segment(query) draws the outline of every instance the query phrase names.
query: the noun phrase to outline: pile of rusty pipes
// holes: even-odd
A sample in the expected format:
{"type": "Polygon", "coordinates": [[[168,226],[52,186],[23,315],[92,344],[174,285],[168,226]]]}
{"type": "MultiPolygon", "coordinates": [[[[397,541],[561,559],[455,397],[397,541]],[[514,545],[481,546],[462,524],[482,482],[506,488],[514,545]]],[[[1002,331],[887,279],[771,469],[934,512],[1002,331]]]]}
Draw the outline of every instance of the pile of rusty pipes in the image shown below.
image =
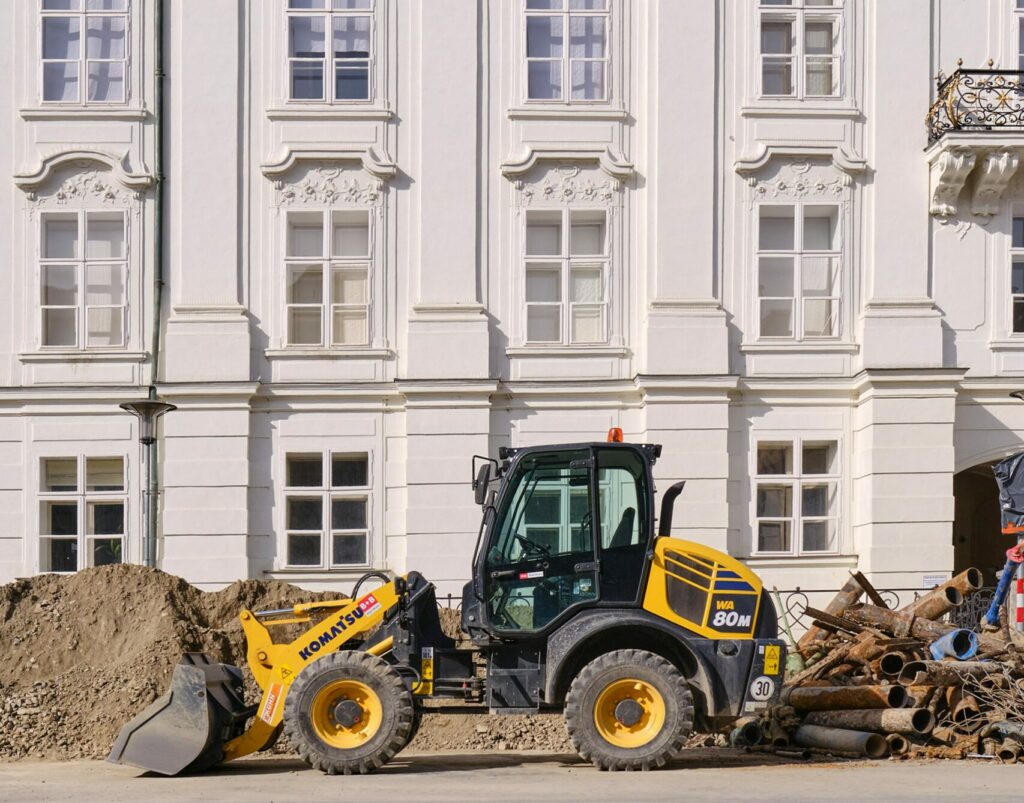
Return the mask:
{"type": "Polygon", "coordinates": [[[824,611],[806,609],[814,624],[797,643],[807,668],[786,680],[780,705],[733,733],[734,742],[753,744],[755,738],[775,751],[793,747],[838,755],[881,758],[891,755],[957,758],[982,754],[1010,762],[1024,761],[1024,642],[1004,628],[1002,633],[977,633],[938,621],[981,587],[981,573],[971,568],[899,610],[889,610],[881,596],[859,572],[854,574],[824,611]]]}

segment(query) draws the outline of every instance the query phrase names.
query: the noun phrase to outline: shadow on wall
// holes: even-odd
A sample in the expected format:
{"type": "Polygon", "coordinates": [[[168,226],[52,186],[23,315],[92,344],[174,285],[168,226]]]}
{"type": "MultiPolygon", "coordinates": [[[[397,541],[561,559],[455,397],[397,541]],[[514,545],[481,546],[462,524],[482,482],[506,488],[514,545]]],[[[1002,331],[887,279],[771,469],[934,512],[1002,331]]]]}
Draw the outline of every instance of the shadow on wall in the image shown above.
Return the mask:
{"type": "Polygon", "coordinates": [[[954,475],[953,486],[955,505],[953,529],[954,561],[954,574],[974,565],[983,571],[985,586],[996,585],[995,572],[1005,564],[1005,550],[1014,544],[1013,538],[1001,533],[1001,521],[998,497],[998,487],[992,472],[992,463],[982,463],[954,475]]]}

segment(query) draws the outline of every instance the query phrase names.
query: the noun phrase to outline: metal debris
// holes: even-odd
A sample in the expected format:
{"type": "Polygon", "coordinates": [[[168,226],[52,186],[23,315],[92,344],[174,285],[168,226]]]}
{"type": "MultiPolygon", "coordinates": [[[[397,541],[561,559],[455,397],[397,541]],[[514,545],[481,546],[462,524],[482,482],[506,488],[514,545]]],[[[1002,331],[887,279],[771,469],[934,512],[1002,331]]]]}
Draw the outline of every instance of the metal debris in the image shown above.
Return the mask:
{"type": "MultiPolygon", "coordinates": [[[[780,704],[761,714],[759,750],[776,751],[796,746],[838,756],[959,759],[978,756],[1007,763],[1024,763],[1024,641],[980,623],[975,633],[938,620],[963,605],[981,586],[981,572],[970,568],[899,610],[890,609],[863,575],[853,575],[824,610],[806,609],[814,625],[797,644],[805,669],[787,675],[780,704]]],[[[752,737],[756,728],[746,727],[747,736],[752,737]]]]}

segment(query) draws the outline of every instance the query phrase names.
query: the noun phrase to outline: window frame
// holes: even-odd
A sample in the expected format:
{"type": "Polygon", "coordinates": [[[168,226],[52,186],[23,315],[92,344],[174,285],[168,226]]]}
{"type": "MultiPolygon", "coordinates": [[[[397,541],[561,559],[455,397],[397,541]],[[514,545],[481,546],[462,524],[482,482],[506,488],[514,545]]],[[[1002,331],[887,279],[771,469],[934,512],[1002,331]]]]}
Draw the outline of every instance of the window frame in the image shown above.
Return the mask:
{"type": "MultiPolygon", "coordinates": [[[[1009,338],[1016,340],[1024,340],[1024,326],[1018,331],[1015,327],[1014,307],[1018,301],[1024,306],[1024,292],[1014,294],[1013,283],[1013,266],[1019,260],[1020,264],[1024,265],[1024,238],[1019,245],[1015,245],[1014,238],[1015,221],[1022,220],[1021,229],[1024,236],[1024,206],[1019,205],[1015,207],[1011,204],[1008,256],[1008,266],[1005,299],[1004,304],[1006,319],[1006,325],[1005,330],[1009,338]]],[[[1024,23],[1024,16],[1022,16],[1022,23],[1024,23]]]]}
{"type": "Polygon", "coordinates": [[[70,209],[48,207],[37,214],[35,282],[38,314],[36,318],[38,329],[36,341],[40,352],[86,352],[91,353],[118,352],[127,349],[130,336],[129,316],[130,312],[131,250],[130,214],[122,207],[109,208],[93,207],[70,209]],[[78,299],[75,307],[75,345],[45,343],[45,310],[50,309],[70,309],[69,305],[45,305],[44,273],[47,266],[74,266],[78,299]],[[123,254],[119,259],[109,258],[89,259],[88,254],[88,218],[94,216],[118,216],[122,218],[123,254]],[[87,273],[89,266],[117,265],[122,271],[122,303],[118,305],[88,305],[87,300],[87,273]],[[67,217],[76,216],[79,253],[73,258],[57,258],[45,256],[46,222],[56,217],[67,217]],[[88,341],[88,318],[90,309],[119,309],[121,314],[120,344],[89,346],[88,341]]]}
{"type": "Polygon", "coordinates": [[[334,9],[332,0],[324,0],[324,8],[291,8],[290,0],[282,0],[284,14],[284,33],[283,52],[284,75],[283,98],[286,105],[299,108],[310,107],[339,108],[372,106],[378,102],[379,83],[378,68],[381,58],[381,43],[378,39],[379,22],[378,17],[386,0],[368,0],[369,9],[334,9]],[[336,77],[339,63],[347,60],[335,57],[333,49],[334,18],[368,17],[370,21],[368,37],[370,48],[367,58],[357,60],[366,63],[367,75],[367,98],[339,99],[335,97],[337,92],[336,77]],[[296,57],[291,56],[291,19],[298,17],[309,17],[323,16],[325,20],[325,50],[323,59],[296,57]],[[292,91],[291,71],[293,61],[312,63],[319,60],[323,65],[323,91],[320,98],[294,98],[292,91]]]}
{"type": "Polygon", "coordinates": [[[767,103],[790,102],[835,103],[849,98],[848,79],[847,3],[842,0],[833,0],[833,5],[811,5],[805,0],[792,0],[788,6],[757,0],[754,15],[754,39],[752,53],[756,54],[754,61],[753,78],[756,89],[752,94],[758,101],[767,103]],[[766,54],[762,52],[761,31],[766,20],[770,22],[787,22],[792,25],[793,37],[789,57],[791,68],[792,93],[786,94],[767,94],[764,85],[764,66],[766,57],[780,59],[786,54],[766,54]],[[830,59],[833,65],[833,80],[837,88],[833,94],[811,94],[806,91],[807,69],[811,59],[830,59]],[[834,52],[826,55],[806,53],[806,24],[827,21],[833,24],[834,52]]]}
{"type": "Polygon", "coordinates": [[[283,321],[281,342],[286,350],[346,351],[371,349],[375,334],[373,317],[374,303],[373,288],[377,266],[373,207],[295,207],[287,210],[282,216],[284,228],[281,263],[283,267],[283,321]],[[367,231],[367,256],[334,256],[332,252],[336,217],[351,214],[365,215],[367,231]],[[289,256],[291,224],[295,217],[320,215],[322,230],[322,246],[320,257],[289,256]],[[319,305],[289,301],[290,277],[294,268],[317,265],[321,272],[321,300],[319,305]],[[365,312],[365,336],[362,343],[347,344],[334,342],[334,311],[344,308],[353,309],[357,307],[365,312]],[[320,340],[317,344],[291,342],[291,311],[294,307],[316,307],[321,310],[320,340]],[[361,304],[335,303],[333,278],[336,272],[353,271],[365,268],[365,301],[361,304]]]}
{"type": "Polygon", "coordinates": [[[750,510],[751,533],[750,546],[752,557],[825,557],[844,554],[843,462],[844,458],[842,437],[832,432],[824,432],[811,436],[763,432],[754,437],[749,474],[751,479],[750,510]],[[758,489],[763,486],[787,486],[791,488],[792,511],[789,517],[758,516],[758,489]],[[803,487],[832,483],[834,487],[834,514],[823,516],[803,516],[803,487]],[[835,521],[834,550],[804,550],[803,545],[803,525],[806,517],[816,521],[835,521]],[[761,447],[788,445],[792,450],[792,471],[787,474],[760,474],[758,470],[758,455],[761,447]],[[821,474],[806,474],[803,469],[803,452],[805,445],[834,444],[834,471],[821,474]],[[791,529],[789,550],[761,550],[760,545],[760,526],[761,521],[789,521],[791,529]]]}
{"type": "Polygon", "coordinates": [[[569,9],[571,0],[564,0],[562,9],[528,9],[528,0],[521,0],[519,19],[522,46],[520,64],[521,100],[525,107],[540,106],[584,107],[609,105],[613,98],[613,68],[614,64],[612,50],[615,0],[605,0],[605,9],[569,9]],[[569,28],[571,16],[600,17],[604,19],[604,57],[599,59],[592,58],[576,59],[574,61],[601,62],[604,66],[603,94],[601,98],[572,98],[571,76],[573,59],[569,56],[569,28]],[[555,59],[528,56],[528,23],[531,16],[542,17],[562,17],[563,39],[560,74],[562,91],[560,98],[531,98],[529,91],[529,68],[532,61],[555,61],[555,59]]]}
{"type": "Polygon", "coordinates": [[[548,208],[532,208],[525,211],[521,229],[522,345],[532,349],[557,348],[583,349],[606,346],[611,342],[611,277],[613,248],[611,228],[611,209],[586,205],[548,208]],[[571,252],[571,228],[574,215],[602,215],[604,228],[601,254],[573,256],[571,252]],[[528,233],[532,217],[536,217],[559,215],[560,239],[560,254],[535,256],[528,253],[528,233]],[[559,340],[529,340],[529,314],[531,305],[558,306],[560,318],[559,340]],[[558,268],[560,297],[557,302],[534,302],[528,300],[527,281],[531,270],[544,270],[546,265],[550,269],[558,268]],[[575,307],[598,308],[600,312],[601,338],[595,341],[574,341],[572,334],[572,314],[575,307]],[[572,297],[572,285],[573,271],[592,270],[600,270],[601,301],[597,302],[573,302],[572,297]]]}
{"type": "Polygon", "coordinates": [[[37,61],[38,68],[36,98],[41,108],[67,107],[112,108],[127,106],[131,97],[131,75],[132,55],[131,50],[133,5],[131,0],[124,0],[124,10],[109,10],[87,9],[87,0],[77,0],[79,8],[72,10],[44,9],[45,0],[36,0],[37,22],[36,40],[38,48],[37,61]],[[44,59],[45,19],[61,17],[77,18],[79,22],[78,88],[76,100],[46,100],[45,95],[45,65],[51,63],[74,63],[72,59],[44,59]],[[91,59],[87,56],[86,37],[87,26],[90,18],[122,17],[124,21],[124,59],[109,59],[97,58],[91,59]],[[120,100],[90,100],[88,96],[88,68],[90,63],[122,63],[123,94],[120,100]]]}
{"type": "Polygon", "coordinates": [[[1024,0],[1016,0],[1011,10],[1012,16],[1014,23],[1011,27],[1011,34],[1013,38],[1012,52],[1017,53],[1016,65],[1015,70],[1024,72],[1024,0]]]}
{"type": "Polygon", "coordinates": [[[38,544],[37,551],[40,573],[72,574],[95,565],[90,542],[101,538],[105,540],[121,539],[121,563],[129,563],[129,546],[131,535],[131,521],[129,495],[129,456],[122,452],[84,453],[78,452],[71,454],[66,453],[38,455],[35,463],[37,474],[35,485],[38,544]],[[87,466],[89,461],[98,459],[120,459],[122,466],[122,487],[120,491],[88,491],[87,486],[87,466]],[[87,512],[90,505],[106,503],[122,504],[122,531],[120,535],[89,534],[87,512]],[[46,504],[76,502],[76,534],[72,536],[62,536],[44,532],[44,511],[46,504]],[[48,491],[43,488],[46,462],[51,460],[74,460],[76,467],[76,489],[72,491],[48,491]],[[75,541],[77,545],[77,568],[73,571],[61,571],[46,567],[48,562],[44,557],[44,547],[54,540],[75,541]]]}
{"type": "Polygon", "coordinates": [[[840,200],[819,199],[815,198],[756,202],[754,206],[754,221],[753,244],[754,248],[753,285],[753,330],[759,343],[778,344],[843,343],[845,307],[844,298],[848,295],[846,271],[846,235],[845,204],[840,200]],[[830,250],[809,250],[804,247],[804,225],[807,207],[834,207],[837,231],[836,235],[837,247],[830,250]],[[793,208],[793,250],[762,249],[760,243],[762,208],[793,208]],[[761,265],[762,258],[793,258],[793,297],[762,296],[760,289],[761,265]],[[828,296],[805,296],[803,286],[803,261],[809,256],[836,260],[835,277],[832,283],[837,294],[828,296]],[[761,303],[766,300],[790,300],[792,304],[792,335],[762,335],[761,303]],[[804,330],[805,318],[804,308],[808,299],[831,300],[834,305],[834,333],[830,335],[807,335],[804,330]]]}
{"type": "Polygon", "coordinates": [[[304,449],[297,447],[283,451],[280,499],[283,518],[281,530],[282,538],[279,565],[288,571],[343,572],[370,568],[374,561],[373,547],[374,531],[372,514],[373,486],[373,473],[372,452],[368,450],[328,449],[304,449]],[[321,526],[319,530],[307,530],[293,529],[288,526],[288,507],[290,499],[310,499],[319,498],[321,505],[321,526]],[[333,486],[331,475],[334,457],[365,457],[367,484],[362,486],[333,486]],[[321,482],[319,486],[289,486],[288,471],[291,457],[311,457],[319,455],[321,462],[321,482]],[[366,528],[333,528],[331,504],[336,500],[362,501],[365,506],[366,528]],[[289,542],[292,535],[306,536],[317,535],[320,539],[320,558],[317,564],[292,564],[289,559],[289,542]],[[334,563],[333,558],[333,542],[335,536],[350,536],[363,535],[366,561],[362,563],[334,563]]]}

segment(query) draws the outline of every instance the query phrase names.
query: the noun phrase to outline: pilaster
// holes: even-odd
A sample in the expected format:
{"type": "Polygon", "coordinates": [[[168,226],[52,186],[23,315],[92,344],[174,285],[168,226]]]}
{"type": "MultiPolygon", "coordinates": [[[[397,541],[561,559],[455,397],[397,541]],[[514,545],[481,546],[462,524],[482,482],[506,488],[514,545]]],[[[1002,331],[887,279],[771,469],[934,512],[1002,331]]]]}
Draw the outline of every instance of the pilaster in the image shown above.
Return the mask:
{"type": "Polygon", "coordinates": [[[168,71],[170,75],[165,131],[168,153],[164,161],[171,166],[166,179],[166,232],[165,270],[168,274],[169,306],[161,381],[247,381],[250,376],[250,338],[248,317],[242,305],[244,238],[247,222],[239,174],[244,171],[243,94],[247,6],[231,0],[207,0],[201,14],[189,13],[184,4],[169,4],[168,71]]]}
{"type": "Polygon", "coordinates": [[[643,325],[644,353],[643,372],[653,374],[721,374],[728,371],[728,323],[716,289],[716,211],[719,197],[715,172],[719,165],[715,126],[692,124],[692,120],[716,120],[716,81],[710,77],[689,82],[684,93],[662,85],[692,72],[692,55],[717,38],[717,4],[694,0],[674,0],[650,5],[649,50],[651,129],[648,142],[649,167],[645,169],[650,293],[643,325]]]}
{"type": "MultiPolygon", "coordinates": [[[[864,369],[898,367],[931,368],[943,365],[941,314],[935,307],[930,290],[928,194],[924,191],[921,164],[921,110],[929,108],[931,100],[931,41],[920,33],[922,22],[931,19],[931,0],[907,0],[899,3],[875,3],[870,6],[870,53],[874,74],[871,83],[870,119],[871,151],[869,157],[874,179],[868,191],[868,213],[874,225],[864,258],[868,279],[862,323],[861,364],[864,369]],[[920,131],[920,138],[907,133],[920,131]]],[[[957,156],[943,168],[951,185],[970,170],[957,156]]]]}
{"type": "Polygon", "coordinates": [[[479,55],[481,4],[452,0],[432,0],[428,7],[416,3],[412,15],[418,62],[414,57],[413,91],[416,95],[416,119],[410,122],[419,138],[413,188],[414,219],[418,218],[411,279],[411,306],[401,374],[411,378],[486,378],[489,366],[488,328],[479,285],[479,253],[484,222],[478,176],[480,114],[479,55]]]}
{"type": "Polygon", "coordinates": [[[860,570],[871,576],[878,587],[919,587],[923,582],[923,574],[948,572],[953,563],[952,524],[954,516],[953,475],[955,468],[953,438],[957,389],[964,372],[958,368],[932,371],[868,370],[858,376],[856,405],[853,418],[852,481],[853,485],[852,526],[860,570]]]}
{"type": "Polygon", "coordinates": [[[250,402],[258,387],[253,383],[222,382],[197,384],[163,384],[158,387],[159,396],[179,408],[162,419],[163,438],[159,446],[161,466],[161,493],[157,564],[164,572],[184,577],[200,587],[216,587],[251,576],[248,537],[250,529],[250,470],[249,466],[250,402]]]}

